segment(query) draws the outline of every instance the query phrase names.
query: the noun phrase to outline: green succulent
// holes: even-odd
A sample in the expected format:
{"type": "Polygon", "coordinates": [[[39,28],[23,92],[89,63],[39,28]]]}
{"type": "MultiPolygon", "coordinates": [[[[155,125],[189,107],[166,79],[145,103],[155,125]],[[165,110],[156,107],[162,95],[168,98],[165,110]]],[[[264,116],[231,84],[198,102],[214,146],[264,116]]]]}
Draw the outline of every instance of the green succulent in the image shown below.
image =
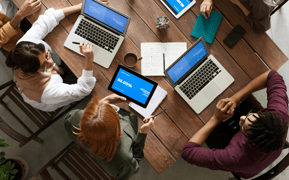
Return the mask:
{"type": "MultiPolygon", "coordinates": [[[[1,151],[0,154],[0,179],[3,180],[11,180],[16,176],[12,176],[14,175],[20,170],[14,169],[13,168],[15,167],[15,163],[12,164],[11,161],[7,161],[4,157],[5,156],[5,152],[1,151]]],[[[5,147],[10,146],[7,144],[3,142],[5,141],[4,139],[0,139],[0,147],[5,147]]]]}
{"type": "Polygon", "coordinates": [[[157,22],[156,27],[160,29],[167,29],[171,26],[168,25],[169,21],[170,20],[166,17],[160,16],[161,17],[157,18],[157,22]]]}

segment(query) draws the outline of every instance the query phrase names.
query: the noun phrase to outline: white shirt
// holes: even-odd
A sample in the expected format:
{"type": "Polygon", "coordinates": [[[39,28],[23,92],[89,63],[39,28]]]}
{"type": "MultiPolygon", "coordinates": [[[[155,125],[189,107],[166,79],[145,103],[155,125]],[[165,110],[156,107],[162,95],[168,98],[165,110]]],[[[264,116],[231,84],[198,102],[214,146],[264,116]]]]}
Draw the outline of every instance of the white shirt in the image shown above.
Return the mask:
{"type": "Polygon", "coordinates": [[[4,13],[7,16],[11,19],[14,17],[18,10],[14,3],[10,0],[0,0],[0,12],[4,13]]]}
{"type": "MultiPolygon", "coordinates": [[[[95,85],[96,80],[93,76],[93,71],[89,71],[83,70],[82,75],[77,81],[77,84],[70,85],[64,83],[60,75],[56,74],[52,74],[49,83],[44,90],[41,99],[41,103],[31,100],[22,93],[22,96],[25,102],[29,104],[35,108],[45,111],[53,111],[72,102],[80,100],[86,96],[91,92],[95,85]]],[[[47,50],[51,50],[51,47],[45,42],[42,39],[58,25],[60,20],[61,20],[65,17],[63,12],[61,9],[57,10],[50,8],[43,15],[39,16],[38,20],[34,23],[30,29],[17,43],[24,41],[32,42],[37,44],[40,43],[44,45],[47,50]]]]}

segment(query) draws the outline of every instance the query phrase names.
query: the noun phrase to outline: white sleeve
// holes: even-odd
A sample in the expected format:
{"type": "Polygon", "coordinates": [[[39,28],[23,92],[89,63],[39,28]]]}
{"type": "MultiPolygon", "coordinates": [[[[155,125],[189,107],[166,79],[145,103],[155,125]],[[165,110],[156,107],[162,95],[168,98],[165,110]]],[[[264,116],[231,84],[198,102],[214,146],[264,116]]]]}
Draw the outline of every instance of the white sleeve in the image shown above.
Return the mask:
{"type": "Polygon", "coordinates": [[[39,16],[37,20],[37,21],[34,22],[32,26],[17,43],[23,41],[25,38],[26,40],[33,39],[37,39],[41,40],[45,38],[47,34],[51,32],[59,23],[59,21],[60,21],[65,17],[63,12],[61,9],[55,10],[53,8],[49,8],[51,9],[46,10],[44,14],[39,16]]]}
{"type": "Polygon", "coordinates": [[[62,103],[66,104],[65,101],[68,104],[75,101],[78,101],[82,99],[86,96],[90,94],[95,85],[96,79],[93,75],[93,71],[87,71],[83,69],[82,76],[78,79],[76,84],[68,85],[70,84],[61,83],[49,84],[45,89],[43,93],[40,101],[46,104],[57,104],[62,103]]]}

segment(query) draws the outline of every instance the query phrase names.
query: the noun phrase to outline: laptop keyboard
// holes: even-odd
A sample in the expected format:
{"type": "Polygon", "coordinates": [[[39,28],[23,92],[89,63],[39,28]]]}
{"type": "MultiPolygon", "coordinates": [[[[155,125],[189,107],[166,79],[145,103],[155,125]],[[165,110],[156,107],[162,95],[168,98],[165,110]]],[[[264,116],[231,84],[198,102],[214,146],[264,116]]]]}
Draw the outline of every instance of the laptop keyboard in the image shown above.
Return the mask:
{"type": "Polygon", "coordinates": [[[209,60],[192,76],[184,83],[180,86],[181,91],[191,100],[196,94],[200,91],[214,78],[218,75],[221,71],[212,60],[209,60]]]}
{"type": "Polygon", "coordinates": [[[104,49],[112,53],[119,39],[119,38],[111,34],[92,24],[82,19],[75,32],[75,34],[76,34],[104,49]]]}

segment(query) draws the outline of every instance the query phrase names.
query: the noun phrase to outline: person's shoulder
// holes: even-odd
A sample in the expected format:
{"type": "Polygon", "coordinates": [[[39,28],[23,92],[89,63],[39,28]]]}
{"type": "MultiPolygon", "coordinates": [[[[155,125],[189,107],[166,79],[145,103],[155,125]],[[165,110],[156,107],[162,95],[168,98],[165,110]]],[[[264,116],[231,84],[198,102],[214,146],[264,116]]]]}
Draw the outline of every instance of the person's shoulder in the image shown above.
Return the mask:
{"type": "Polygon", "coordinates": [[[75,109],[73,110],[72,110],[65,115],[64,118],[64,122],[66,126],[69,125],[74,125],[79,124],[80,121],[83,113],[84,111],[85,110],[75,109]]]}

